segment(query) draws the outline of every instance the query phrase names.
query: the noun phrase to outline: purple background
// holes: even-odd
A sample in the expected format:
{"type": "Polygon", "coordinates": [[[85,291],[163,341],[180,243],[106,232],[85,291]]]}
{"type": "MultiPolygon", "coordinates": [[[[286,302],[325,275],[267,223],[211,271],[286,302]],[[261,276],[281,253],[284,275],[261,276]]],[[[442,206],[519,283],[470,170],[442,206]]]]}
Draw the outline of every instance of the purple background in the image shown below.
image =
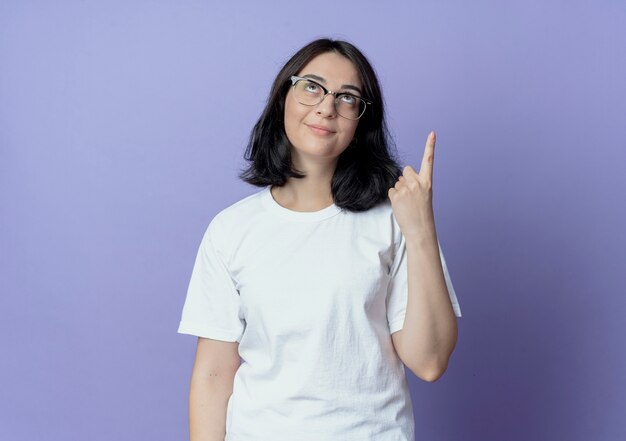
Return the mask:
{"type": "Polygon", "coordinates": [[[197,247],[208,222],[218,211],[258,189],[236,179],[248,134],[259,115],[277,70],[295,50],[320,35],[349,39],[362,49],[375,65],[383,85],[390,125],[404,164],[419,166],[426,136],[432,128],[438,132],[434,179],[434,200],[437,228],[464,315],[459,321],[459,341],[446,374],[434,383],[423,382],[409,373],[419,440],[626,440],[626,358],[624,340],[626,237],[625,180],[626,142],[626,7],[623,1],[425,2],[281,2],[73,1],[4,1],[0,5],[0,290],[0,440],[181,440],[187,437],[187,397],[196,339],[176,332],[197,247]]]}

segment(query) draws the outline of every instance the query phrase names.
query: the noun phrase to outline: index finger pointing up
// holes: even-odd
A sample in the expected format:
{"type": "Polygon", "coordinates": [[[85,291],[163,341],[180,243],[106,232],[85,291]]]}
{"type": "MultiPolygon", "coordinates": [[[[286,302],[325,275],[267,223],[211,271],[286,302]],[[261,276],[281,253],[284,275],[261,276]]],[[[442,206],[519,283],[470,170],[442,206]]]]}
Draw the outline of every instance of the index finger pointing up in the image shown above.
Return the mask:
{"type": "Polygon", "coordinates": [[[435,132],[431,131],[428,136],[425,147],[423,158],[422,160],[419,174],[428,178],[432,182],[433,169],[434,155],[434,150],[436,138],[435,132]]]}

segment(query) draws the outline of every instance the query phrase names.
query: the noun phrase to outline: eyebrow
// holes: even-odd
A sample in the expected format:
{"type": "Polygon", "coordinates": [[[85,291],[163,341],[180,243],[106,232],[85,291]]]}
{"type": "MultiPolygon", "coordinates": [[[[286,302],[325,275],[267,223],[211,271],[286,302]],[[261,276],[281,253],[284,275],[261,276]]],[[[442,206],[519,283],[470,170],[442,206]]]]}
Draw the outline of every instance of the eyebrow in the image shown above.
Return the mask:
{"type": "MultiPolygon", "coordinates": [[[[356,91],[361,95],[363,94],[361,90],[361,89],[356,86],[348,84],[343,84],[340,89],[348,89],[356,91]]],[[[302,76],[307,77],[320,82],[326,84],[326,80],[323,78],[319,76],[312,74],[307,74],[302,76]]]]}

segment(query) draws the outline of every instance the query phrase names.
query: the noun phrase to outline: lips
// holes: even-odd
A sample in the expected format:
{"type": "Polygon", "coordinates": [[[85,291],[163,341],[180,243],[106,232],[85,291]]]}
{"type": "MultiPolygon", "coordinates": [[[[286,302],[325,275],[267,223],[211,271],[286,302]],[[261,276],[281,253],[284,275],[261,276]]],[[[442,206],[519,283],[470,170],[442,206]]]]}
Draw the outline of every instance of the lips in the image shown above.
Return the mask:
{"type": "Polygon", "coordinates": [[[310,124],[306,124],[313,132],[319,134],[324,135],[328,135],[336,132],[326,127],[320,125],[310,124]]]}

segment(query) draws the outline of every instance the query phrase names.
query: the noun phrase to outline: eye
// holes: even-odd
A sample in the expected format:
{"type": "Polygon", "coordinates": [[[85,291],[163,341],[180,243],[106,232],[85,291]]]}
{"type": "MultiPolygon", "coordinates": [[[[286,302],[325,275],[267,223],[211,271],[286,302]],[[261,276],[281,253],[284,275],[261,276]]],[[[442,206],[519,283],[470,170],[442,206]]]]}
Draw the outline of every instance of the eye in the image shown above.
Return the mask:
{"type": "Polygon", "coordinates": [[[320,91],[320,87],[316,84],[312,82],[305,81],[304,84],[304,89],[308,92],[313,93],[317,93],[320,91]]]}
{"type": "Polygon", "coordinates": [[[342,103],[353,105],[357,103],[357,98],[349,94],[342,94],[340,97],[342,103]]]}

